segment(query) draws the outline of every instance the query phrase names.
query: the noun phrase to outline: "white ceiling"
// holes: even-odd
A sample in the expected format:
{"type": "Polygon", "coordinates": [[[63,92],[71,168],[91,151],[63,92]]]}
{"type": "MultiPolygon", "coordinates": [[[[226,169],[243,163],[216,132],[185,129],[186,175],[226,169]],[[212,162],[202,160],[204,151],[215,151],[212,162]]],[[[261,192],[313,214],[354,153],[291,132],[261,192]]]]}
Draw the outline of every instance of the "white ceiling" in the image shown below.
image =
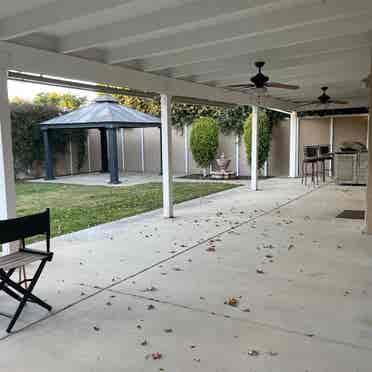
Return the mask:
{"type": "Polygon", "coordinates": [[[286,100],[313,99],[318,96],[322,85],[328,85],[330,95],[334,98],[350,100],[351,106],[368,105],[368,90],[360,83],[370,72],[372,37],[372,0],[366,0],[143,0],[66,0],[62,1],[34,0],[2,0],[0,18],[0,40],[64,54],[69,54],[114,65],[128,67],[154,74],[220,87],[247,82],[255,71],[254,62],[261,59],[267,62],[264,71],[274,81],[301,85],[297,92],[270,88],[269,95],[286,100]]]}

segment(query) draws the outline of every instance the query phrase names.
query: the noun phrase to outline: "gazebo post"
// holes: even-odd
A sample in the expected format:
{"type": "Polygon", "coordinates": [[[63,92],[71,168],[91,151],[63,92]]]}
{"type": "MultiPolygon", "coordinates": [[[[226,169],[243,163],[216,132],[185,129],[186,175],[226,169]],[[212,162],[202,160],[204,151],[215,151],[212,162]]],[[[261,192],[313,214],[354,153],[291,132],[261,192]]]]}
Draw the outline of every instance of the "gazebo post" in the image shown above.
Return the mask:
{"type": "Polygon", "coordinates": [[[162,129],[163,128],[159,127],[160,139],[160,173],[158,174],[163,175],[163,146],[162,133],[162,129]]]}
{"type": "Polygon", "coordinates": [[[117,135],[116,128],[108,128],[107,131],[108,131],[109,143],[109,157],[110,183],[113,184],[120,184],[119,178],[118,165],[117,139],[117,135]]]}
{"type": "Polygon", "coordinates": [[[51,180],[55,179],[54,174],[53,166],[53,162],[52,145],[50,140],[49,135],[50,130],[46,129],[44,130],[43,131],[43,137],[45,156],[45,179],[47,180],[51,180]]]}
{"type": "Polygon", "coordinates": [[[100,131],[101,151],[101,172],[104,173],[108,172],[108,159],[107,140],[107,132],[106,128],[100,128],[99,131],[100,131]]]}

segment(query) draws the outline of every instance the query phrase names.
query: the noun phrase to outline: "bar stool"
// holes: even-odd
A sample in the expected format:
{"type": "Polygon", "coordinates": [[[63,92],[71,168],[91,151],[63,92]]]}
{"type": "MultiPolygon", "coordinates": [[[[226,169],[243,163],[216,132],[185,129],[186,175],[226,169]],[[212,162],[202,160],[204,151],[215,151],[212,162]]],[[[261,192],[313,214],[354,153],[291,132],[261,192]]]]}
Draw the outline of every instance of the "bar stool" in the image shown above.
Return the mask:
{"type": "Polygon", "coordinates": [[[328,145],[318,145],[317,149],[318,151],[317,155],[321,170],[323,182],[325,182],[325,175],[326,171],[325,164],[326,161],[330,161],[331,174],[333,177],[333,155],[330,151],[330,145],[326,144],[328,145]]]}
{"type": "Polygon", "coordinates": [[[315,183],[319,184],[318,177],[318,159],[317,152],[318,146],[312,145],[308,145],[310,146],[304,146],[304,156],[302,164],[302,185],[304,182],[306,186],[307,184],[307,176],[311,174],[311,180],[314,185],[315,183]],[[308,172],[308,167],[311,163],[311,173],[308,172]]]}

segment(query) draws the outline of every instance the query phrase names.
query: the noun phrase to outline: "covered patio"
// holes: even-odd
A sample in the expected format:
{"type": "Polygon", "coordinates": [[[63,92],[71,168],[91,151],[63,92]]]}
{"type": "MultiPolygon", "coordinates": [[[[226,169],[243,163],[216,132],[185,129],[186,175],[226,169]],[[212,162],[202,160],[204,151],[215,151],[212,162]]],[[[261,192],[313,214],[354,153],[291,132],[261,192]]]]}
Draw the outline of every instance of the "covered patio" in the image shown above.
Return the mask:
{"type": "MultiPolygon", "coordinates": [[[[39,295],[54,305],[50,315],[28,305],[17,325],[19,332],[1,337],[0,369],[16,371],[120,371],[187,371],[191,370],[216,371],[370,371],[372,344],[371,249],[372,219],[372,150],[369,154],[368,187],[342,187],[327,183],[320,187],[306,188],[299,182],[299,112],[303,110],[302,101],[313,101],[322,85],[327,85],[334,99],[348,101],[346,105],[325,105],[329,108],[367,108],[372,106],[372,3],[366,0],[288,1],[165,0],[160,2],[117,0],[104,1],[4,0],[0,19],[0,219],[13,218],[16,213],[16,203],[10,114],[7,87],[8,74],[21,74],[29,81],[46,82],[57,78],[65,85],[100,90],[101,86],[123,87],[128,95],[160,97],[161,113],[163,209],[54,239],[52,243],[56,258],[38,287],[39,295]],[[223,105],[252,105],[251,181],[236,189],[181,204],[174,213],[173,207],[172,128],[172,105],[174,101],[223,105]],[[258,181],[258,121],[260,108],[277,110],[290,116],[289,178],[258,181]],[[254,61],[267,61],[264,72],[273,80],[301,87],[297,91],[261,87],[238,89],[230,86],[249,83],[256,71],[254,61]],[[366,220],[346,220],[335,217],[344,210],[366,210],[366,220]]],[[[14,309],[12,302],[1,301],[0,329],[14,309]]],[[[15,251],[16,245],[3,246],[3,254],[15,251]]],[[[371,116],[369,116],[368,144],[372,143],[371,116]]]]}
{"type": "MultiPolygon", "coordinates": [[[[69,369],[83,371],[129,370],[134,371],[150,370],[257,371],[277,370],[294,371],[369,371],[372,334],[371,320],[372,290],[370,275],[372,257],[369,236],[360,234],[363,221],[334,218],[343,209],[361,208],[364,203],[364,188],[327,186],[315,189],[305,189],[296,180],[272,179],[263,181],[263,191],[255,193],[244,187],[182,204],[178,208],[178,217],[170,221],[162,218],[161,210],[54,239],[53,245],[57,258],[40,283],[39,294],[54,304],[52,315],[29,305],[16,327],[20,332],[0,340],[2,354],[0,368],[6,370],[11,364],[13,371],[47,371],[52,368],[57,372],[69,369]],[[238,300],[236,308],[225,303],[231,296],[238,300]],[[160,360],[153,360],[151,354],[158,352],[163,356],[160,360]],[[70,272],[66,278],[66,266],[70,272]]],[[[13,303],[2,303],[2,311],[12,312],[13,303]]],[[[7,319],[0,316],[0,328],[4,329],[7,319]]]]}
{"type": "MultiPolygon", "coordinates": [[[[65,86],[71,85],[86,88],[87,84],[99,91],[99,86],[124,87],[128,94],[161,97],[162,152],[164,195],[164,216],[174,216],[172,200],[172,163],[171,108],[172,100],[233,105],[253,105],[251,188],[257,190],[258,114],[260,106],[287,113],[291,117],[289,175],[294,178],[299,174],[298,113],[304,101],[313,101],[322,86],[327,85],[335,100],[347,100],[347,107],[367,107],[372,98],[370,81],[371,63],[371,5],[369,1],[360,0],[352,4],[347,0],[322,2],[316,1],[255,1],[251,4],[240,0],[230,2],[178,1],[166,1],[160,5],[140,1],[114,0],[108,4],[83,0],[73,1],[67,5],[50,0],[18,1],[5,0],[0,21],[0,95],[0,119],[1,123],[0,142],[0,171],[1,219],[15,216],[15,197],[10,124],[7,91],[8,72],[24,74],[26,80],[50,83],[50,78],[59,78],[65,86]],[[253,64],[258,61],[267,62],[264,71],[267,76],[269,90],[259,84],[252,89],[231,88],[237,84],[251,84],[250,78],[258,71],[253,64]],[[289,90],[282,89],[285,84],[271,83],[279,80],[293,87],[289,90]],[[300,90],[291,90],[298,85],[300,90]]],[[[371,187],[368,188],[366,210],[366,226],[368,232],[372,232],[372,217],[368,210],[372,209],[371,187]]],[[[371,178],[372,160],[368,170],[371,178]]]]}

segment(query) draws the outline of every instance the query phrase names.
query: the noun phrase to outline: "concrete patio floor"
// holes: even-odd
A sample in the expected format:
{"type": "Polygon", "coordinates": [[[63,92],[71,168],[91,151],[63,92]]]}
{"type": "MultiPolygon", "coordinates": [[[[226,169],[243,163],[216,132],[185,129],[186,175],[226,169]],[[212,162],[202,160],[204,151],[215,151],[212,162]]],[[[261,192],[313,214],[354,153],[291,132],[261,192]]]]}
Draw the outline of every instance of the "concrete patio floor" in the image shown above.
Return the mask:
{"type": "MultiPolygon", "coordinates": [[[[55,306],[50,316],[30,303],[17,324],[18,332],[9,336],[2,332],[0,371],[174,371],[239,371],[271,372],[372,371],[372,238],[361,233],[363,221],[336,219],[336,215],[344,209],[364,209],[365,188],[328,185],[313,189],[302,186],[299,180],[271,179],[261,182],[262,190],[254,193],[243,187],[177,205],[175,219],[163,220],[160,210],[54,239],[55,260],[46,269],[35,292],[55,306]],[[236,308],[223,303],[233,295],[239,302],[236,308]],[[153,360],[151,356],[155,351],[162,354],[161,360],[153,360]]],[[[16,304],[0,295],[0,312],[12,312],[16,304]]],[[[9,320],[0,316],[0,329],[4,330],[9,320]]]]}
{"type": "MultiPolygon", "coordinates": [[[[162,176],[158,174],[131,172],[121,173],[119,179],[121,183],[119,184],[110,184],[109,181],[110,177],[109,173],[97,173],[81,174],[69,176],[61,176],[53,180],[37,179],[29,182],[64,184],[96,186],[122,187],[155,182],[159,183],[162,182],[162,176]]],[[[180,178],[184,175],[178,174],[180,175],[174,175],[174,182],[220,182],[237,183],[242,184],[248,182],[244,180],[203,180],[180,178]]]]}

